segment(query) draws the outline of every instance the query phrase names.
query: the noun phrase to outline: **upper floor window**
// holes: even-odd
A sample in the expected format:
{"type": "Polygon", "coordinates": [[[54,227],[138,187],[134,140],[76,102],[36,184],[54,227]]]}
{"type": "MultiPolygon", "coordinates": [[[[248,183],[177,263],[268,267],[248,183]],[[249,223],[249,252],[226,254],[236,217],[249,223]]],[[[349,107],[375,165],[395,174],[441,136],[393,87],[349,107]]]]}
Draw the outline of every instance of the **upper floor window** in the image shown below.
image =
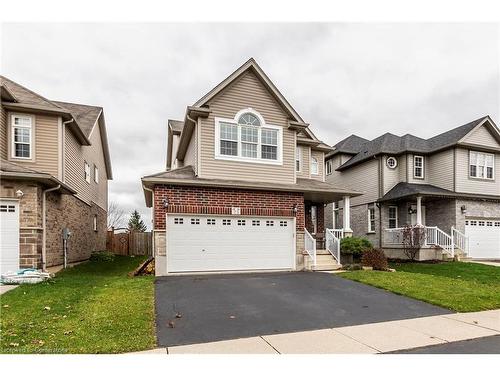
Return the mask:
{"type": "Polygon", "coordinates": [[[99,183],[99,171],[97,166],[95,164],[94,167],[94,181],[95,183],[99,183]]]}
{"type": "Polygon", "coordinates": [[[22,159],[32,159],[32,117],[26,116],[12,115],[12,157],[22,159]]]}
{"type": "Polygon", "coordinates": [[[387,166],[391,169],[393,169],[397,167],[397,162],[396,158],[392,157],[388,157],[386,161],[387,166]]]}
{"type": "Polygon", "coordinates": [[[313,157],[311,159],[311,174],[317,175],[318,173],[319,175],[319,166],[317,158],[313,157]]]}
{"type": "Polygon", "coordinates": [[[415,155],[414,158],[414,178],[423,179],[424,177],[424,157],[419,155],[415,155]]]}
{"type": "Polygon", "coordinates": [[[84,162],[84,177],[86,182],[89,183],[90,183],[90,168],[89,164],[85,161],[84,162]]]}
{"type": "Polygon", "coordinates": [[[275,164],[281,163],[282,145],[282,127],[265,124],[264,119],[255,111],[249,108],[238,113],[234,119],[215,118],[216,128],[216,158],[231,160],[271,163],[275,164]]]}
{"type": "Polygon", "coordinates": [[[302,168],[302,150],[301,148],[297,146],[296,149],[295,167],[297,172],[300,172],[302,168]]]}
{"type": "Polygon", "coordinates": [[[332,166],[332,161],[331,159],[326,162],[326,174],[328,175],[332,174],[333,164],[332,166]]]}
{"type": "Polygon", "coordinates": [[[469,173],[470,177],[474,178],[487,179],[494,179],[494,154],[480,152],[474,151],[470,151],[469,160],[469,173]]]}

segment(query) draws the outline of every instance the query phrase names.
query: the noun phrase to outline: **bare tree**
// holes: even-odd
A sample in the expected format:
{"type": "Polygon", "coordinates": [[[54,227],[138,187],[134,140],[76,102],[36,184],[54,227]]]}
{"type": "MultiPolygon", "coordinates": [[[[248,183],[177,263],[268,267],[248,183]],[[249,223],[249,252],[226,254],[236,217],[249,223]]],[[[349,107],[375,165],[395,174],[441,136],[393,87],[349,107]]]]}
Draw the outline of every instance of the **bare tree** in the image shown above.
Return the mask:
{"type": "Polygon", "coordinates": [[[119,228],[125,226],[125,212],[115,201],[111,201],[108,206],[107,218],[108,224],[108,229],[115,228],[119,228]]]}
{"type": "Polygon", "coordinates": [[[412,226],[408,225],[403,228],[403,237],[402,242],[405,255],[411,260],[414,261],[420,249],[424,244],[426,235],[424,227],[419,225],[412,226]]]}

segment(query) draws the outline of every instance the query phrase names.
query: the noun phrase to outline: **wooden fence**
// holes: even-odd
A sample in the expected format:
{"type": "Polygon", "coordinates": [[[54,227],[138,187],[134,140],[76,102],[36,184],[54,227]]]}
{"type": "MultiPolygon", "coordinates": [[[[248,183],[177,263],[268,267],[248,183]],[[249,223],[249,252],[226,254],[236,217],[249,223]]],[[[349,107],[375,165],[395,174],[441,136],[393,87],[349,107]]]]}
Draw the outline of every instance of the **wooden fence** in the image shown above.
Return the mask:
{"type": "Polygon", "coordinates": [[[109,230],[107,234],[107,251],[120,255],[152,255],[152,236],[151,232],[131,232],[115,233],[114,230],[109,230]]]}

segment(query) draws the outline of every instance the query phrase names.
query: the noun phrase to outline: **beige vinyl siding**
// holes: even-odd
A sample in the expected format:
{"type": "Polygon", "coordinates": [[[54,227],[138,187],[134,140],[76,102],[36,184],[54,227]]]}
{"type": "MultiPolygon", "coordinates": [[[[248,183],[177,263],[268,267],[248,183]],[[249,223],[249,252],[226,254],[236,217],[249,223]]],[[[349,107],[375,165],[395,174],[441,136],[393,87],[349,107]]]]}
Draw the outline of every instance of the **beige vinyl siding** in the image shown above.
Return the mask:
{"type": "Polygon", "coordinates": [[[211,112],[208,118],[201,120],[201,150],[199,171],[202,178],[224,178],[228,179],[283,183],[295,183],[295,132],[288,129],[288,117],[286,113],[252,72],[248,71],[209,102],[211,112]],[[283,127],[283,133],[282,165],[220,160],[215,159],[215,117],[219,117],[232,119],[241,110],[249,107],[259,112],[263,117],[266,123],[283,127]]]}
{"type": "Polygon", "coordinates": [[[392,169],[387,166],[387,160],[389,156],[383,156],[383,168],[382,166],[383,173],[383,194],[387,193],[390,190],[400,181],[400,171],[401,167],[398,159],[396,156],[396,160],[398,160],[396,168],[392,169]]]}
{"type": "Polygon", "coordinates": [[[33,154],[31,160],[25,160],[12,158],[11,143],[12,126],[11,123],[12,115],[17,114],[13,112],[8,112],[8,126],[7,137],[8,159],[15,163],[40,172],[48,173],[57,178],[59,175],[59,131],[60,117],[56,116],[43,115],[39,114],[35,115],[31,114],[18,114],[32,117],[32,148],[33,154]]]}
{"type": "Polygon", "coordinates": [[[107,182],[107,177],[100,130],[99,126],[95,126],[90,138],[91,146],[81,146],[70,130],[66,128],[65,132],[65,164],[64,179],[67,184],[77,191],[77,197],[89,204],[93,201],[102,208],[107,211],[107,182]],[[89,164],[91,173],[90,184],[85,181],[84,170],[84,164],[85,160],[89,164]],[[94,165],[96,165],[99,171],[99,184],[94,183],[94,165]]]}
{"type": "Polygon", "coordinates": [[[406,182],[407,180],[407,155],[405,154],[403,155],[402,155],[397,158],[398,162],[398,171],[399,175],[398,178],[400,182],[406,182]]]}
{"type": "Polygon", "coordinates": [[[500,147],[499,143],[493,136],[486,126],[482,125],[482,126],[478,128],[471,132],[471,134],[464,139],[463,143],[474,144],[490,147],[500,147]]]}
{"type": "MultiPolygon", "coordinates": [[[[376,201],[379,197],[379,166],[378,168],[379,159],[372,159],[340,172],[334,170],[332,174],[326,177],[326,181],[337,186],[351,189],[359,191],[363,193],[363,195],[351,199],[351,204],[352,206],[369,203],[376,201]]],[[[334,168],[338,167],[334,161],[334,168]]],[[[341,158],[334,157],[337,161],[341,158]]]]}
{"type": "Polygon", "coordinates": [[[197,172],[197,131],[195,127],[191,139],[188,145],[184,159],[183,165],[185,166],[190,165],[192,166],[196,174],[197,172]]]}
{"type": "Polygon", "coordinates": [[[456,151],[455,167],[456,173],[456,191],[463,193],[481,194],[500,195],[500,154],[495,154],[494,171],[495,180],[487,180],[472,178],[469,177],[469,150],[464,148],[457,148],[456,151]]]}
{"type": "Polygon", "coordinates": [[[418,178],[414,178],[414,172],[413,168],[414,164],[414,154],[407,154],[407,162],[408,168],[407,172],[408,180],[407,182],[411,183],[415,183],[428,184],[429,160],[427,159],[429,159],[428,155],[415,154],[415,155],[424,157],[424,178],[422,179],[418,178]]]}
{"type": "Polygon", "coordinates": [[[323,181],[324,177],[324,152],[320,151],[312,151],[311,154],[311,158],[315,157],[317,159],[318,163],[318,171],[319,173],[317,175],[311,174],[311,179],[313,179],[323,181]]]}
{"type": "Polygon", "coordinates": [[[8,155],[7,151],[8,147],[7,126],[8,121],[7,120],[7,111],[2,107],[4,106],[0,106],[0,157],[6,160],[8,155]]]}
{"type": "Polygon", "coordinates": [[[429,161],[427,174],[428,178],[428,183],[435,186],[450,190],[453,190],[454,186],[453,175],[454,160],[453,149],[449,149],[444,151],[428,156],[429,161]]]}
{"type": "Polygon", "coordinates": [[[296,173],[297,178],[309,178],[310,168],[310,147],[308,146],[299,145],[298,147],[301,149],[301,171],[296,173]]]}

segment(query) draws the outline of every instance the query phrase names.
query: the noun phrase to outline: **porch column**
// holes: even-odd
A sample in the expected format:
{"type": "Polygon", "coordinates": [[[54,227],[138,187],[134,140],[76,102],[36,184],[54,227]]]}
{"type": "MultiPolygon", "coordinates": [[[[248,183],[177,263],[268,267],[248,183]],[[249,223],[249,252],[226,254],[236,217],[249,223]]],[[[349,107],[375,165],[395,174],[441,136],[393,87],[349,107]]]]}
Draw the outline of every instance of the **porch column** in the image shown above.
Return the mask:
{"type": "Polygon", "coordinates": [[[343,226],[344,236],[349,237],[351,237],[353,232],[350,226],[350,196],[344,196],[343,199],[343,226]]]}
{"type": "Polygon", "coordinates": [[[336,202],[332,202],[332,229],[335,229],[336,227],[336,219],[335,215],[336,207],[336,202]]]}
{"type": "Polygon", "coordinates": [[[422,212],[421,201],[422,197],[421,196],[417,196],[416,199],[417,199],[416,208],[417,212],[416,213],[416,225],[421,226],[422,226],[422,212]]]}

